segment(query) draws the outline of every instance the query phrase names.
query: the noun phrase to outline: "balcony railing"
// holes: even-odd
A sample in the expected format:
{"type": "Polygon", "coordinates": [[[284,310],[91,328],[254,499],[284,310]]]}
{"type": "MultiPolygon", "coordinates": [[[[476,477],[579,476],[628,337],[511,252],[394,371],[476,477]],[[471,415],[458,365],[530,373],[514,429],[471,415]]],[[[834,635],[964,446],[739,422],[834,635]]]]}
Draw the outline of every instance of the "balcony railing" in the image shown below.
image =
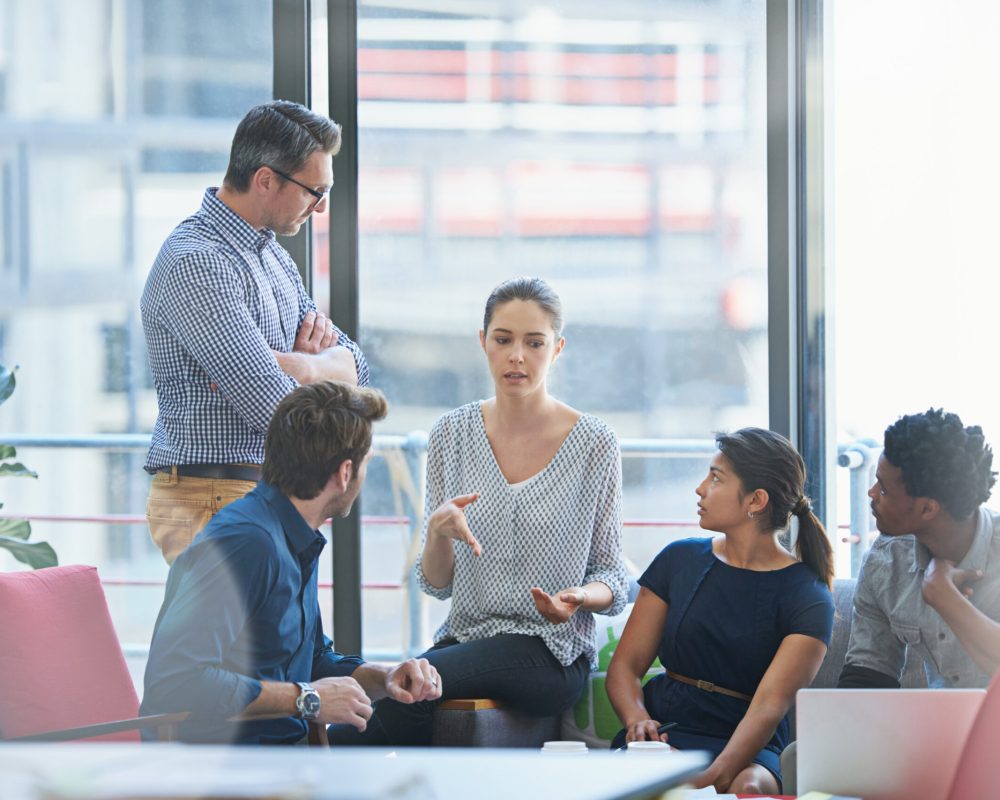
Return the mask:
{"type": "MultiPolygon", "coordinates": [[[[363,526],[404,526],[408,529],[409,547],[402,582],[365,582],[362,588],[369,590],[404,590],[407,619],[406,655],[422,652],[427,642],[427,598],[420,592],[410,569],[419,549],[424,517],[424,486],[427,434],[420,430],[406,435],[375,435],[374,454],[387,462],[396,514],[383,516],[363,515],[363,526]]],[[[873,522],[868,503],[867,492],[872,483],[880,449],[871,442],[856,442],[838,447],[838,464],[850,472],[850,518],[847,524],[838,526],[842,542],[850,543],[850,566],[852,576],[856,576],[873,531],[873,522]]],[[[151,441],[149,434],[111,434],[68,436],[4,435],[0,439],[18,448],[81,449],[126,452],[147,450],[151,441]]],[[[623,439],[620,444],[623,458],[695,458],[707,460],[715,451],[715,442],[709,439],[623,439]]],[[[0,517],[42,522],[142,525],[147,521],[144,515],[134,513],[89,515],[0,513],[0,517]]],[[[697,519],[624,519],[625,530],[644,528],[697,528],[697,519]]],[[[159,586],[162,580],[104,579],[107,586],[159,586]]],[[[128,646],[130,654],[141,655],[142,645],[128,646]]],[[[381,658],[399,658],[399,653],[371,654],[381,658]]],[[[333,583],[320,581],[320,588],[330,589],[333,583]]]]}

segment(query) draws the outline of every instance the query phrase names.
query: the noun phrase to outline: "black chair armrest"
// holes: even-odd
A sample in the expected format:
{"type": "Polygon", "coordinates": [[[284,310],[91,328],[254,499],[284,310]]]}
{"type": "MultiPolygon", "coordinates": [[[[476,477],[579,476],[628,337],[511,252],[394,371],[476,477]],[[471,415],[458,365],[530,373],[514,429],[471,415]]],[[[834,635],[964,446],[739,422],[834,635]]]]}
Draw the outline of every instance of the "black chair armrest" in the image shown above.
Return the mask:
{"type": "Polygon", "coordinates": [[[173,741],[176,737],[176,726],[187,719],[190,712],[151,715],[129,719],[72,728],[62,729],[13,738],[5,739],[6,742],[62,742],[95,737],[132,730],[154,728],[159,731],[158,738],[163,741],[173,741]]]}

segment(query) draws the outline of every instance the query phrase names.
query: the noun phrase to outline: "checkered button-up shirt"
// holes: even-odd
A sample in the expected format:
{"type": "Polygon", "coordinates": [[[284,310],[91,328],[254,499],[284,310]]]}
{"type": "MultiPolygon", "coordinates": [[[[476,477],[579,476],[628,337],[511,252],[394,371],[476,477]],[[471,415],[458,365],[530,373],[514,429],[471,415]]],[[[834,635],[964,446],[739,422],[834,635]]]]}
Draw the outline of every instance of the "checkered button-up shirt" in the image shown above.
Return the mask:
{"type": "MultiPolygon", "coordinates": [[[[269,229],[258,231],[217,198],[215,188],[207,189],[200,210],[181,223],[164,242],[148,277],[140,304],[143,325],[158,402],[158,413],[145,466],[148,471],[175,464],[263,463],[265,431],[278,402],[299,384],[281,370],[272,351],[291,352],[300,325],[307,312],[317,309],[305,290],[294,262],[269,229]]],[[[340,331],[338,341],[354,355],[360,386],[368,383],[368,364],[360,348],[340,331]]]]}

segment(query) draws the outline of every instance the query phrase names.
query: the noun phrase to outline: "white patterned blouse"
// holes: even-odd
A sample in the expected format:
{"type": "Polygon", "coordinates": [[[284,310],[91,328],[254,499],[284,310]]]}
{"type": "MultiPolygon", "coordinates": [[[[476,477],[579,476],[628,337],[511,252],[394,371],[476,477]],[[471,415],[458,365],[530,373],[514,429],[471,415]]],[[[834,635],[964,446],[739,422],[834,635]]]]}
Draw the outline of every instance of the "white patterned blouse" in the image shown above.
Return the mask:
{"type": "Polygon", "coordinates": [[[533,477],[516,488],[508,484],[497,463],[486,434],[479,402],[455,409],[438,420],[429,435],[426,510],[428,515],[448,499],[477,491],[481,497],[464,511],[471,530],[482,546],[482,554],[476,558],[467,544],[454,542],[455,566],[452,584],[438,589],[428,583],[419,558],[414,570],[423,592],[439,599],[453,598],[449,615],[435,636],[435,642],[450,637],[464,642],[509,633],[539,636],[560,663],[568,667],[583,653],[596,669],[595,623],[592,613],[580,610],[565,623],[551,624],[537,611],[529,590],[536,585],[549,593],[599,580],[610,588],[614,599],[604,614],[617,615],[626,605],[627,579],[621,556],[621,457],[616,435],[599,417],[582,415],[547,466],[533,477]]]}

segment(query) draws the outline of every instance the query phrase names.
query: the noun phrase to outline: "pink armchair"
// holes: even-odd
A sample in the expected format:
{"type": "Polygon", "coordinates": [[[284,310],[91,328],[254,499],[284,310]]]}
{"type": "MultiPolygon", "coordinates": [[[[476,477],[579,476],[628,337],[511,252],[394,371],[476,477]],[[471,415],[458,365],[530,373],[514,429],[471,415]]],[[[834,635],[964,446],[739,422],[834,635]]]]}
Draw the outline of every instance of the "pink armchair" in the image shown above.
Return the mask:
{"type": "Polygon", "coordinates": [[[140,728],[155,727],[161,739],[173,739],[174,725],[187,717],[187,713],[136,718],[140,704],[109,614],[107,604],[96,568],[87,566],[66,566],[0,575],[0,740],[39,741],[65,741],[79,739],[138,742],[140,728]]]}
{"type": "Polygon", "coordinates": [[[1000,671],[993,678],[966,740],[949,795],[949,800],[970,800],[977,798],[997,797],[1000,792],[1000,761],[997,757],[997,748],[1000,743],[1000,671]]]}

